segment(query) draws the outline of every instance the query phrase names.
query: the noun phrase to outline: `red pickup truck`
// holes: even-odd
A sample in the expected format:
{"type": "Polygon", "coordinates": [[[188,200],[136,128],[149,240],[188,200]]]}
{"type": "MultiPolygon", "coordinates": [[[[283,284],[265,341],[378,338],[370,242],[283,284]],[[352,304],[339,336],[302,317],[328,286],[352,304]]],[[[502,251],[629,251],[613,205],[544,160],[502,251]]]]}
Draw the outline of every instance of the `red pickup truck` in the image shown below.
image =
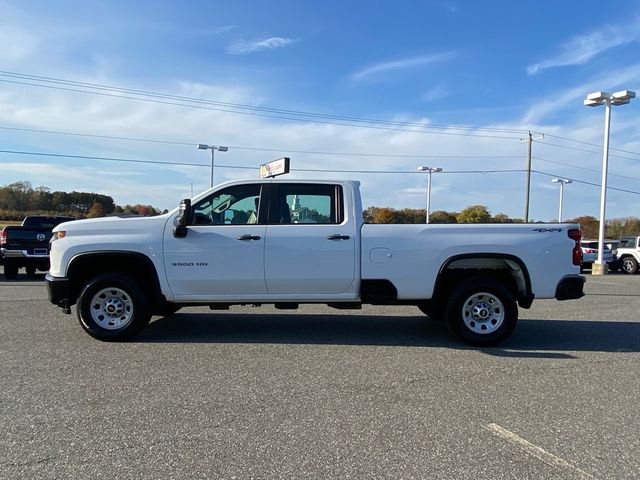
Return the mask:
{"type": "Polygon", "coordinates": [[[49,241],[52,235],[52,229],[60,223],[76,220],[72,217],[56,216],[27,216],[20,226],[6,226],[0,233],[0,261],[4,266],[4,275],[6,279],[11,280],[16,279],[20,268],[24,267],[28,275],[32,275],[38,270],[46,272],[49,268],[49,241]]]}

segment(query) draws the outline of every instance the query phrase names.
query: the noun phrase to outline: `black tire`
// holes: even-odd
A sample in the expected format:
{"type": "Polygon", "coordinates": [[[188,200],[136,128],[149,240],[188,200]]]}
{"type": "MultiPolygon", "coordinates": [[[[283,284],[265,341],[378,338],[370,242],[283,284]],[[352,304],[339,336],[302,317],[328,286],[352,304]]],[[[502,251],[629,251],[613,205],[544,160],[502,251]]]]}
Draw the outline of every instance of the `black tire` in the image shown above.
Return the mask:
{"type": "Polygon", "coordinates": [[[5,259],[4,264],[4,273],[5,279],[9,280],[13,280],[17,279],[19,269],[17,264],[13,261],[9,259],[5,259]]]}
{"type": "Polygon", "coordinates": [[[518,317],[518,307],[510,291],[502,284],[490,278],[472,278],[464,281],[454,288],[450,296],[445,309],[445,319],[450,330],[455,335],[466,343],[478,346],[494,346],[506,340],[512,333],[516,325],[518,317]]]}
{"type": "Polygon", "coordinates": [[[30,276],[31,276],[35,275],[36,271],[36,267],[32,265],[29,265],[25,267],[27,275],[30,276]]]}
{"type": "Polygon", "coordinates": [[[623,258],[620,263],[620,270],[627,274],[634,274],[638,272],[638,263],[634,257],[629,256],[623,258]]]}
{"type": "Polygon", "coordinates": [[[136,281],[127,275],[115,272],[98,275],[88,282],[83,289],[77,301],[77,316],[82,327],[88,334],[97,339],[105,341],[121,341],[130,339],[144,329],[150,320],[151,316],[147,297],[136,281]]]}

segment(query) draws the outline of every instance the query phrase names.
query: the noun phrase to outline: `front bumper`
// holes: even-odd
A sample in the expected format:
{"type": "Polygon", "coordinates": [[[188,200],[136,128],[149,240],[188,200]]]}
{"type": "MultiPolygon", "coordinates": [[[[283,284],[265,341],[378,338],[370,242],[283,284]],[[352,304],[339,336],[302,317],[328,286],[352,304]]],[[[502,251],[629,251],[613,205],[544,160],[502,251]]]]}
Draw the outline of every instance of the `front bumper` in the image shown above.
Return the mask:
{"type": "Polygon", "coordinates": [[[560,280],[557,286],[555,296],[556,300],[562,300],[579,299],[585,295],[583,290],[586,279],[584,276],[578,275],[565,276],[560,280]]]}
{"type": "Polygon", "coordinates": [[[70,288],[70,283],[68,278],[62,277],[54,277],[47,273],[45,278],[47,290],[48,298],[51,303],[66,310],[69,308],[70,288]]]}

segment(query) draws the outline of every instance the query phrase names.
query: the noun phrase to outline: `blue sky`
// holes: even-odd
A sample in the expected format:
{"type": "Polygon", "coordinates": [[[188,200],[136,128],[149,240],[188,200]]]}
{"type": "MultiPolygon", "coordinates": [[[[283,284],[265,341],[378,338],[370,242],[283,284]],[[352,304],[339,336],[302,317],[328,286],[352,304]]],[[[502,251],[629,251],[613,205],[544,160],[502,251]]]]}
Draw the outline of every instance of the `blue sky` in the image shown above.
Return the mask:
{"type": "MultiPolygon", "coordinates": [[[[600,183],[604,109],[583,107],[582,101],[590,91],[640,90],[640,2],[466,2],[444,1],[402,2],[221,1],[213,2],[45,2],[0,0],[0,95],[0,140],[3,150],[202,164],[209,163],[209,153],[194,149],[197,142],[231,146],[228,152],[216,154],[216,181],[256,177],[258,164],[287,155],[294,170],[337,170],[333,172],[296,171],[295,178],[354,178],[362,181],[364,205],[424,208],[426,177],[414,171],[419,164],[442,167],[444,172],[433,177],[432,210],[458,211],[478,202],[494,212],[523,217],[525,172],[465,173],[470,171],[521,170],[526,167],[526,131],[543,132],[546,138],[534,142],[532,183],[530,217],[539,221],[557,218],[558,186],[550,182],[554,175],[577,180],[565,190],[564,216],[598,215],[600,183]],[[379,120],[396,124],[366,123],[322,117],[319,124],[260,110],[241,109],[246,114],[156,103],[18,84],[6,71],[264,108],[379,120]],[[15,128],[172,141],[179,144],[151,143],[26,131],[15,128]],[[380,174],[339,170],[405,172],[380,174]]],[[[0,153],[0,185],[23,179],[56,190],[82,190],[113,195],[118,203],[147,203],[170,209],[183,197],[208,187],[209,171],[207,167],[128,163],[100,160],[0,153]]],[[[640,216],[640,101],[613,110],[609,187],[608,199],[608,217],[640,216]]],[[[53,83],[28,81],[51,87],[53,83]]]]}

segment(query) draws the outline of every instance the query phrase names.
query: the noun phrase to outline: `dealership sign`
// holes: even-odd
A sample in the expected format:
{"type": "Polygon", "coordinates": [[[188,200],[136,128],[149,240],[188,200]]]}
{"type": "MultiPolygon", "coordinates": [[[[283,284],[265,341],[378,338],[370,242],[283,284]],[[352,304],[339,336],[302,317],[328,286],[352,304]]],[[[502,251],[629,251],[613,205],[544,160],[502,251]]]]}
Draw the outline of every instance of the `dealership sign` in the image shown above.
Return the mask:
{"type": "Polygon", "coordinates": [[[284,157],[268,163],[260,165],[260,178],[269,178],[284,174],[289,173],[290,169],[290,157],[284,157]]]}

